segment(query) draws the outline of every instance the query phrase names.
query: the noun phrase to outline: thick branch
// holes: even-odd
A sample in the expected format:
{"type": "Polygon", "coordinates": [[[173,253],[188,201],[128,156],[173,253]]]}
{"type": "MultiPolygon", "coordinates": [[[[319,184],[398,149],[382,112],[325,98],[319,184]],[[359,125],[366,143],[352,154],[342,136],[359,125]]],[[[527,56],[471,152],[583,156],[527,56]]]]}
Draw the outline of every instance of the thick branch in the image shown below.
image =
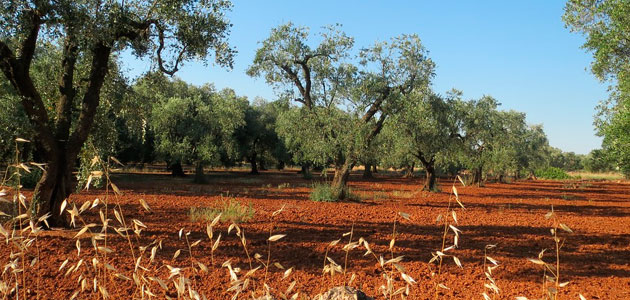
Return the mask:
{"type": "Polygon", "coordinates": [[[298,76],[297,77],[297,73],[292,70],[289,66],[285,65],[280,65],[280,67],[289,77],[294,83],[295,85],[298,89],[302,97],[302,99],[297,99],[295,100],[304,104],[309,108],[311,108],[312,104],[310,100],[310,94],[307,93],[298,76]]]}
{"type": "Polygon", "coordinates": [[[37,91],[27,69],[25,68],[23,60],[17,60],[13,52],[4,42],[0,41],[0,68],[13,87],[15,88],[31,124],[34,128],[36,141],[42,148],[44,155],[48,156],[56,150],[56,144],[52,132],[48,126],[48,117],[40,95],[37,91]]]}
{"type": "Polygon", "coordinates": [[[56,111],[56,140],[65,142],[68,139],[71,122],[71,109],[76,93],[76,91],[73,85],[75,68],[78,52],[78,47],[74,33],[68,28],[68,33],[64,42],[62,64],[62,72],[59,84],[59,89],[61,96],[57,104],[56,111]]]}
{"type": "Polygon", "coordinates": [[[381,104],[389,97],[391,90],[388,86],[383,90],[383,94],[372,103],[367,111],[364,115],[362,119],[365,123],[369,122],[373,117],[381,108],[381,104]]]}
{"type": "Polygon", "coordinates": [[[92,50],[92,60],[88,86],[85,94],[82,100],[81,110],[75,131],[70,138],[66,154],[69,159],[74,159],[83,144],[87,138],[91,127],[93,123],[96,110],[99,104],[101,88],[108,71],[108,64],[111,52],[111,48],[102,43],[97,43],[92,50]]]}
{"type": "Polygon", "coordinates": [[[300,62],[297,63],[302,67],[302,70],[304,75],[305,85],[304,92],[303,96],[306,103],[307,107],[312,107],[313,105],[311,97],[312,82],[311,79],[311,71],[307,63],[307,60],[300,62]]]}
{"type": "Polygon", "coordinates": [[[38,37],[39,32],[42,22],[40,15],[31,9],[28,13],[28,16],[30,20],[30,24],[26,24],[25,26],[30,26],[28,34],[22,43],[19,55],[19,59],[21,63],[24,70],[29,70],[30,66],[36,48],[36,44],[38,37]]]}

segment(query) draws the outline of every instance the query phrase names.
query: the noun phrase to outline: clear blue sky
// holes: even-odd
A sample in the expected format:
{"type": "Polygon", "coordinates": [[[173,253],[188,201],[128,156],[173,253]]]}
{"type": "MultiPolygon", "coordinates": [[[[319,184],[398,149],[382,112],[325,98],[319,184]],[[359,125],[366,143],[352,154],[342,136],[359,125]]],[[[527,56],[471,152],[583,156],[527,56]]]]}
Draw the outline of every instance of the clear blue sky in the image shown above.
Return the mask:
{"type": "MultiPolygon", "coordinates": [[[[290,21],[298,25],[310,27],[312,31],[318,31],[321,26],[340,23],[346,33],[355,38],[355,46],[359,48],[404,33],[417,33],[437,65],[434,90],[443,93],[452,88],[462,90],[466,99],[477,98],[483,95],[491,95],[503,104],[501,108],[525,112],[529,124],[543,124],[551,145],[560,149],[584,154],[600,146],[601,139],[595,136],[593,125],[594,108],[600,100],[607,98],[606,85],[598,82],[588,69],[592,56],[580,48],[585,38],[566,29],[561,19],[565,1],[547,0],[523,1],[320,1],[235,1],[233,10],[228,15],[233,25],[229,41],[238,50],[233,71],[228,71],[212,65],[207,66],[191,61],[176,75],[192,84],[214,83],[217,88],[229,87],[253,100],[257,95],[273,101],[275,92],[263,80],[248,77],[244,70],[251,64],[259,42],[268,36],[271,28],[290,21]]],[[[126,60],[130,75],[134,76],[150,69],[149,64],[126,60]]]]}

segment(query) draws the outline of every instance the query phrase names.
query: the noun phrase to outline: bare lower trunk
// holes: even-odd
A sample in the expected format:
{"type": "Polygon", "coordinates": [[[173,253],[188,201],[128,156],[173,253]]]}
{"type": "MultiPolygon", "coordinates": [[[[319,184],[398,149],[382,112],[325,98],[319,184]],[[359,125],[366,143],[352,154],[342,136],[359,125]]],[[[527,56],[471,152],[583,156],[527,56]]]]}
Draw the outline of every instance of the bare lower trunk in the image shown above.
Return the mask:
{"type": "Polygon", "coordinates": [[[365,164],[365,166],[363,174],[363,178],[365,179],[369,179],[373,178],[372,169],[372,165],[370,164],[365,164]]]}
{"type": "Polygon", "coordinates": [[[478,186],[481,186],[483,183],[483,175],[482,171],[483,171],[482,167],[477,167],[473,172],[472,184],[474,184],[478,186]]]}
{"type": "Polygon", "coordinates": [[[202,184],[207,182],[205,176],[203,166],[203,164],[199,162],[196,164],[195,173],[194,182],[202,184]]]}
{"type": "Polygon", "coordinates": [[[415,163],[411,163],[413,164],[407,166],[405,169],[403,176],[403,178],[412,178],[413,176],[414,169],[415,167],[415,163]]]}
{"type": "Polygon", "coordinates": [[[175,177],[186,177],[186,175],[181,164],[181,162],[177,162],[170,164],[167,169],[171,171],[171,175],[175,177]]]}
{"type": "Polygon", "coordinates": [[[335,193],[336,199],[341,200],[346,199],[348,195],[348,191],[347,184],[353,165],[352,163],[347,162],[342,165],[335,168],[335,173],[331,185],[332,189],[335,193]]]}
{"type": "Polygon", "coordinates": [[[259,173],[257,165],[257,154],[254,152],[250,157],[249,162],[250,160],[251,168],[250,174],[254,175],[258,175],[259,173]]]}
{"type": "Polygon", "coordinates": [[[372,173],[378,173],[377,165],[375,164],[373,165],[372,166],[372,173]]]}
{"type": "Polygon", "coordinates": [[[424,190],[432,192],[435,191],[439,191],[437,188],[436,184],[436,180],[435,167],[431,164],[427,165],[425,165],[425,175],[426,175],[424,184],[423,189],[424,190]]]}
{"type": "Polygon", "coordinates": [[[62,214],[61,209],[61,205],[73,191],[74,183],[72,175],[72,171],[74,167],[74,163],[65,161],[65,154],[62,154],[51,160],[50,160],[37,185],[34,192],[33,201],[31,205],[31,213],[34,213],[34,216],[41,216],[49,213],[50,215],[47,221],[51,227],[68,227],[69,223],[67,218],[67,214],[62,214]]]}

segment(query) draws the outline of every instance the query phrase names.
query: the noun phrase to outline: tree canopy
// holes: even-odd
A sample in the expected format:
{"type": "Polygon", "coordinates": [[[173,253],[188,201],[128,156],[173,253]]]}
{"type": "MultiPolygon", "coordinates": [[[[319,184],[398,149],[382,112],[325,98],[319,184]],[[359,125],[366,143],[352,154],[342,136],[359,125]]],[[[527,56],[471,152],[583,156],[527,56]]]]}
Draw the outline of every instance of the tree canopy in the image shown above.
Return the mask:
{"type": "Polygon", "coordinates": [[[32,210],[40,215],[51,213],[50,223],[54,225],[65,223],[59,212],[60,205],[73,189],[72,173],[76,158],[92,129],[101,99],[101,93],[115,54],[128,49],[137,57],[152,57],[161,71],[173,75],[186,60],[206,58],[213,52],[217,64],[231,67],[234,51],[226,44],[230,25],[224,15],[231,5],[229,1],[205,1],[184,0],[166,2],[120,1],[2,1],[0,11],[0,69],[15,92],[33,129],[33,137],[37,150],[47,168],[37,186],[32,210]],[[48,70],[58,72],[54,81],[39,81],[33,75],[37,65],[32,62],[39,56],[51,59],[57,67],[48,70]],[[56,93],[46,93],[54,85],[56,93]],[[48,51],[52,47],[58,51],[48,51]]]}

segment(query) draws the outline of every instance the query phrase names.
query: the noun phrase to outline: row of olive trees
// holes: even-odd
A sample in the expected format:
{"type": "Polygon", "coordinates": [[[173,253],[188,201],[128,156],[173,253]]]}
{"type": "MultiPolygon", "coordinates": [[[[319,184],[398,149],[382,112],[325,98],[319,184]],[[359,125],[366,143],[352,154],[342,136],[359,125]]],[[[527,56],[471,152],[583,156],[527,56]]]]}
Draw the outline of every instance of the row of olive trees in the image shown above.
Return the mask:
{"type": "Polygon", "coordinates": [[[488,170],[503,177],[508,173],[529,173],[544,164],[548,146],[546,137],[540,126],[528,127],[523,113],[498,111],[498,102],[489,96],[475,101],[462,101],[457,91],[443,97],[432,92],[430,88],[435,66],[416,35],[403,35],[353,52],[354,40],[341,31],[339,27],[328,27],[312,38],[308,29],[290,23],[274,29],[258,50],[255,59],[248,71],[251,76],[262,77],[277,89],[278,95],[291,103],[288,111],[279,115],[277,129],[296,162],[303,165],[333,166],[335,171],[331,184],[339,199],[345,198],[348,178],[353,166],[364,164],[367,170],[378,164],[390,167],[413,166],[417,162],[425,169],[427,176],[425,188],[432,191],[435,187],[436,165],[450,165],[460,169],[472,170],[474,183],[481,183],[488,170]]]}
{"type": "Polygon", "coordinates": [[[137,81],[128,95],[130,102],[142,103],[146,105],[127,120],[137,124],[132,132],[120,132],[121,140],[127,140],[131,143],[121,143],[119,147],[119,159],[126,162],[144,162],[149,163],[159,160],[166,161],[174,176],[184,176],[182,164],[191,164],[195,166],[195,182],[201,183],[205,181],[203,169],[209,166],[231,166],[246,161],[251,165],[251,174],[257,174],[259,166],[263,168],[270,164],[281,165],[290,160],[282,142],[276,134],[276,118],[283,108],[281,102],[267,102],[262,99],[255,99],[251,104],[246,97],[237,96],[232,89],[215,90],[212,85],[196,86],[188,84],[178,79],[170,79],[160,73],[149,73],[137,81]]]}
{"type": "Polygon", "coordinates": [[[498,110],[499,103],[493,97],[485,96],[478,100],[462,101],[460,92],[452,91],[445,96],[429,93],[419,93],[410,95],[418,100],[408,102],[409,106],[385,124],[383,138],[381,142],[381,160],[384,166],[396,168],[407,167],[411,172],[416,164],[422,166],[426,175],[424,189],[435,190],[437,170],[444,172],[457,172],[465,169],[471,171],[471,181],[476,184],[481,184],[488,173],[495,174],[501,179],[509,174],[518,177],[531,174],[537,169],[545,165],[547,161],[547,139],[541,126],[528,126],[525,121],[525,115],[519,112],[498,110]]]}

